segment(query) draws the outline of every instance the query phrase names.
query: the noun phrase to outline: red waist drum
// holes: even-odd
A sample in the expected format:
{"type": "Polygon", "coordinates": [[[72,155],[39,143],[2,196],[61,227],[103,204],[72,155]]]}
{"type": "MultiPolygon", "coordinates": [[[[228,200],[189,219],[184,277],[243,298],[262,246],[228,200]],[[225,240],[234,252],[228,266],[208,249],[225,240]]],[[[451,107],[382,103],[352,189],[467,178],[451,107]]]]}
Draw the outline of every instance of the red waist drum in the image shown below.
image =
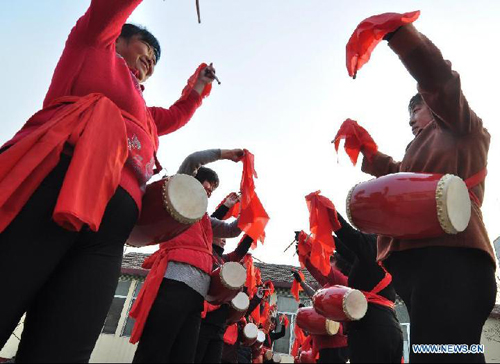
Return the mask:
{"type": "Polygon", "coordinates": [[[445,234],[456,234],[465,230],[469,223],[471,215],[471,203],[466,183],[460,178],[450,174],[396,173],[358,184],[349,192],[346,205],[348,218],[353,225],[365,233],[375,234],[400,239],[421,239],[441,236],[445,234]]]}
{"type": "Polygon", "coordinates": [[[266,337],[265,333],[261,330],[259,330],[258,333],[257,338],[255,342],[252,346],[252,351],[255,353],[259,352],[262,350],[266,337]]]}
{"type": "Polygon", "coordinates": [[[282,362],[282,358],[280,354],[278,353],[273,353],[272,360],[273,363],[280,363],[282,362]]]}
{"type": "Polygon", "coordinates": [[[237,296],[246,281],[246,269],[240,264],[236,262],[229,262],[222,265],[211,273],[211,281],[209,291],[205,301],[215,305],[219,305],[230,301],[237,296]]]}
{"type": "Polygon", "coordinates": [[[240,341],[243,346],[252,346],[257,340],[259,332],[258,328],[255,324],[251,323],[245,325],[241,333],[241,337],[240,341]]]}
{"type": "Polygon", "coordinates": [[[313,305],[316,312],[331,320],[338,322],[358,321],[364,317],[368,308],[368,303],[366,298],[362,292],[343,286],[336,285],[329,288],[318,290],[313,297],[313,305]]]}
{"type": "Polygon", "coordinates": [[[316,310],[312,307],[303,307],[298,310],[296,318],[296,324],[302,329],[312,334],[317,335],[329,335],[331,336],[337,334],[340,328],[340,324],[337,322],[328,319],[316,312],[316,310]]]}
{"type": "Polygon", "coordinates": [[[243,292],[239,292],[230,302],[229,307],[230,305],[228,317],[226,322],[229,324],[232,324],[237,322],[244,317],[249,307],[250,301],[248,295],[243,292]]]}
{"type": "Polygon", "coordinates": [[[181,234],[205,215],[208,204],[208,200],[206,192],[201,183],[192,176],[182,174],[178,174],[161,180],[148,185],[145,193],[143,197],[143,206],[140,217],[129,238],[127,244],[138,247],[148,245],[160,243],[170,240],[181,234]]]}
{"type": "Polygon", "coordinates": [[[304,351],[300,353],[299,360],[300,363],[316,363],[316,359],[314,354],[313,354],[312,350],[308,350],[310,351],[304,351]]]}

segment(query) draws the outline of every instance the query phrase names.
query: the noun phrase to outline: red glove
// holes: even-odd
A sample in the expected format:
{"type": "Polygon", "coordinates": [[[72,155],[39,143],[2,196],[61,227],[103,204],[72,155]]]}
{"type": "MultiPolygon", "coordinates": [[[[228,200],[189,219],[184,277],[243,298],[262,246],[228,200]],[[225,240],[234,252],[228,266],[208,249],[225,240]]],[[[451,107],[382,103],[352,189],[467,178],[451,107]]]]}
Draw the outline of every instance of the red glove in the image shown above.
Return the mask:
{"type": "Polygon", "coordinates": [[[407,24],[412,23],[417,20],[420,15],[420,11],[416,11],[402,14],[396,13],[386,13],[370,17],[362,21],[358,26],[352,35],[346,47],[346,59],[347,69],[350,77],[356,78],[357,71],[365,64],[369,61],[371,54],[376,46],[388,34],[395,31],[400,27],[407,24]]]}

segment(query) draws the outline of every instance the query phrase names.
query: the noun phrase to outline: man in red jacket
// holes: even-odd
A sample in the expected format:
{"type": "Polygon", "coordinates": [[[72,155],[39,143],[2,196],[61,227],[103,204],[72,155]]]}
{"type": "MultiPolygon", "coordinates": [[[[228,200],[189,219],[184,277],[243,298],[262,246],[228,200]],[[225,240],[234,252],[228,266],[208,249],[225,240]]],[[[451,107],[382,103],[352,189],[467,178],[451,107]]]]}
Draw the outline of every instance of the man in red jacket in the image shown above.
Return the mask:
{"type": "Polygon", "coordinates": [[[158,41],[146,30],[124,23],[142,0],[92,0],[89,9],[72,30],[55,71],[41,111],[35,114],[12,139],[0,149],[0,273],[4,279],[2,294],[10,299],[0,301],[0,348],[4,346],[23,315],[27,313],[22,337],[16,359],[21,362],[88,362],[112,301],[120,271],[124,244],[139,215],[144,187],[153,173],[159,136],[174,132],[188,122],[200,104],[213,78],[213,69],[203,70],[190,83],[180,100],[169,109],[147,106],[143,97],[142,83],[152,75],[161,53],[158,41]]]}

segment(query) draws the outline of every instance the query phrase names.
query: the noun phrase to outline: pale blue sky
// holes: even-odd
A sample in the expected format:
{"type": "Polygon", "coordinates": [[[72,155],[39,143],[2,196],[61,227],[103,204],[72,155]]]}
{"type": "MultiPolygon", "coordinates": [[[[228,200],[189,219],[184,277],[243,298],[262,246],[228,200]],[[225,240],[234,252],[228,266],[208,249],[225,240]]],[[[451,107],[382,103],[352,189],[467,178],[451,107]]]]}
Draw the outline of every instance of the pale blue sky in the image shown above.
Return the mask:
{"type": "MultiPolygon", "coordinates": [[[[348,117],[358,120],[372,135],[383,152],[400,159],[412,137],[408,126],[407,103],[416,90],[414,81],[386,45],[381,44],[355,81],[348,78],[345,66],[345,45],[356,25],[367,16],[389,11],[398,12],[421,10],[423,15],[414,25],[438,45],[462,77],[464,91],[470,103],[492,135],[486,198],[483,211],[491,239],[500,235],[499,210],[500,155],[497,141],[500,131],[497,109],[500,78],[497,65],[500,55],[498,47],[500,1],[435,1],[252,0],[248,1],[222,0],[201,0],[202,24],[197,24],[194,0],[144,0],[129,21],[146,25],[162,43],[163,55],[153,78],[146,83],[145,97],[149,104],[168,107],[177,99],[187,79],[201,61],[214,62],[223,85],[215,85],[211,95],[189,124],[178,132],[161,139],[160,160],[173,174],[185,156],[194,151],[211,148],[247,148],[256,155],[257,190],[271,218],[268,228],[266,245],[254,251],[257,258],[274,263],[297,263],[292,250],[282,253],[293,237],[294,229],[308,229],[308,215],[304,195],[319,189],[335,203],[341,213],[345,212],[345,196],[354,183],[371,178],[351,165],[342,152],[339,165],[331,141],[342,121],[348,117]]],[[[3,32],[1,57],[5,87],[0,88],[0,111],[4,119],[0,131],[0,144],[9,139],[40,106],[68,34],[75,22],[87,10],[90,0],[1,0],[0,22],[3,32]]],[[[211,199],[211,210],[229,191],[238,190],[242,166],[223,161],[212,165],[220,174],[222,184],[211,199]]]]}

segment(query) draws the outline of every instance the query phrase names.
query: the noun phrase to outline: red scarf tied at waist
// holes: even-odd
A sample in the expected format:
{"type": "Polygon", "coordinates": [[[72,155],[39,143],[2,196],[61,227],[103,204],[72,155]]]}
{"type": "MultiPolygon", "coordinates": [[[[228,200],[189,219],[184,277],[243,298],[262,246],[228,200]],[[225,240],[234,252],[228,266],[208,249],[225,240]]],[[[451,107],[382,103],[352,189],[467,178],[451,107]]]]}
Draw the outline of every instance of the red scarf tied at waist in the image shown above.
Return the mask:
{"type": "Polygon", "coordinates": [[[121,110],[110,100],[101,94],[94,93],[83,97],[63,97],[54,101],[49,107],[67,104],[55,117],[15,144],[0,155],[0,233],[9,225],[41,183],[59,162],[61,154],[66,143],[75,147],[70,166],[64,180],[53,214],[54,221],[67,230],[80,231],[84,225],[88,225],[92,231],[98,231],[106,206],[118,187],[124,165],[128,155],[126,127],[123,118],[129,119],[148,132],[157,147],[156,127],[148,119],[149,125],[145,126],[131,115],[121,110]]]}

